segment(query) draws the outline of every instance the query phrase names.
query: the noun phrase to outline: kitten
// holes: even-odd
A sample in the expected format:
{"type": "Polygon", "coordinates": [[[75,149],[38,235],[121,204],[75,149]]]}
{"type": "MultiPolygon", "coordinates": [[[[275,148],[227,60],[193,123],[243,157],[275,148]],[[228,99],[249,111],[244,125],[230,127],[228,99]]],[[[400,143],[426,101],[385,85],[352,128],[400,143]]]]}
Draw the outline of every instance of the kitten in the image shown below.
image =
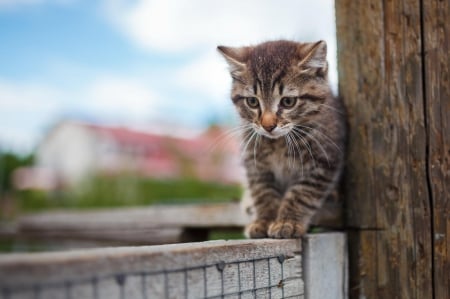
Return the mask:
{"type": "Polygon", "coordinates": [[[343,167],[346,131],[344,107],[340,99],[333,97],[327,78],[326,43],[322,41],[314,43],[299,43],[281,40],[268,42],[253,46],[235,48],[219,46],[218,50],[225,58],[229,65],[232,81],[231,98],[241,119],[243,162],[246,170],[248,190],[246,192],[251,197],[256,214],[256,219],[246,227],[246,236],[252,238],[288,238],[299,237],[306,233],[312,217],[321,206],[327,196],[335,190],[343,167]]]}

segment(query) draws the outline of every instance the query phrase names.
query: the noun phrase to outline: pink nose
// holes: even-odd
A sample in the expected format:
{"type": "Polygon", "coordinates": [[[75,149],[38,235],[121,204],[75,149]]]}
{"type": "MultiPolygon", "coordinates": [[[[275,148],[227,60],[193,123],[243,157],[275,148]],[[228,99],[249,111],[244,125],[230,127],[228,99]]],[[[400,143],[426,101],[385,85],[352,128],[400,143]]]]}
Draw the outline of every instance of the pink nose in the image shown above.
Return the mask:
{"type": "Polygon", "coordinates": [[[269,133],[275,129],[277,125],[277,119],[276,114],[275,114],[271,112],[264,112],[261,119],[261,124],[264,129],[269,133]]]}

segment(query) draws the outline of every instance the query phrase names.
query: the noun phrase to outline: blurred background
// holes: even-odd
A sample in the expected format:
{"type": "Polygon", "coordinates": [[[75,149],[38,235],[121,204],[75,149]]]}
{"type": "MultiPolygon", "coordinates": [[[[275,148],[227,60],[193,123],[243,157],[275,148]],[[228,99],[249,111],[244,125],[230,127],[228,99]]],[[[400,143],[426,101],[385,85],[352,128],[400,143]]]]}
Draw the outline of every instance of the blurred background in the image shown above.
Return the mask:
{"type": "MultiPolygon", "coordinates": [[[[0,0],[0,221],[8,224],[24,213],[60,208],[89,209],[93,208],[193,202],[227,202],[240,199],[241,191],[240,182],[243,176],[238,153],[239,143],[229,131],[238,123],[229,96],[230,80],[225,62],[216,51],[216,45],[238,46],[253,44],[272,39],[291,39],[299,41],[327,40],[331,82],[335,92],[337,87],[335,26],[333,0],[232,1],[142,0],[108,0],[94,1],[72,0],[0,0]]],[[[11,248],[2,242],[4,251],[11,248]]]]}

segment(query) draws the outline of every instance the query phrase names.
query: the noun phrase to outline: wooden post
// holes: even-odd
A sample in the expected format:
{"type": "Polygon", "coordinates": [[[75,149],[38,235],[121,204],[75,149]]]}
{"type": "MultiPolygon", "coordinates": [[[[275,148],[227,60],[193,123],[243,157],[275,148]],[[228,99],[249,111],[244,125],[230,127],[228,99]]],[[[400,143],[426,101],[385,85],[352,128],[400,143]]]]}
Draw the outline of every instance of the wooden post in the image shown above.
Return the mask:
{"type": "Polygon", "coordinates": [[[339,90],[349,112],[350,135],[346,187],[347,225],[354,230],[349,236],[350,264],[350,298],[450,298],[450,111],[450,84],[449,80],[450,42],[450,6],[448,0],[374,0],[368,1],[336,0],[336,11],[338,50],[339,90]]]}
{"type": "Polygon", "coordinates": [[[427,169],[429,177],[432,203],[433,247],[433,282],[434,298],[450,298],[450,165],[450,55],[450,6],[449,1],[423,1],[422,11],[423,21],[423,45],[424,57],[425,107],[427,123],[427,169]]]}

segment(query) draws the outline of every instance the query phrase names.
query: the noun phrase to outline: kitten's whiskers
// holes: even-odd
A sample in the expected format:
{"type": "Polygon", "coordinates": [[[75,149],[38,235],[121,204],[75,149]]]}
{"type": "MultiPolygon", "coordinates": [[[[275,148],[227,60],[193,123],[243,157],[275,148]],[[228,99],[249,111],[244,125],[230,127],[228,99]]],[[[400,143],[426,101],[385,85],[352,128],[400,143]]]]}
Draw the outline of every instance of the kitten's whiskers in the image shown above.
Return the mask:
{"type": "MultiPolygon", "coordinates": [[[[293,130],[296,130],[298,133],[303,134],[307,136],[313,140],[318,146],[325,156],[327,160],[329,166],[331,165],[330,162],[328,155],[322,145],[313,134],[310,133],[305,130],[303,130],[299,127],[303,127],[301,125],[297,125],[293,130]]],[[[308,128],[310,127],[305,127],[308,128]]]]}
{"type": "MultiPolygon", "coordinates": [[[[290,131],[289,133],[285,135],[288,138],[285,140],[289,141],[290,147],[291,145],[291,149],[293,156],[293,163],[291,167],[294,169],[295,165],[295,158],[296,152],[298,153],[302,170],[302,177],[304,173],[304,166],[302,152],[302,148],[298,143],[294,137],[295,136],[291,136],[291,133],[293,133],[293,131],[290,131]]],[[[289,154],[289,147],[288,149],[288,156],[289,154]]],[[[289,155],[288,162],[290,157],[289,155]]]]}
{"type": "MultiPolygon", "coordinates": [[[[334,146],[341,154],[342,152],[341,148],[330,138],[330,137],[320,130],[314,127],[311,127],[303,125],[296,125],[298,126],[312,130],[315,132],[319,133],[321,135],[326,138],[329,143],[330,144],[334,146]]],[[[323,127],[322,125],[316,122],[314,122],[316,126],[323,127]]]]}
{"type": "Polygon", "coordinates": [[[302,136],[300,135],[302,134],[294,129],[291,132],[304,144],[313,162],[315,168],[316,166],[316,162],[314,156],[312,152],[311,146],[306,139],[302,136]]]}
{"type": "MultiPolygon", "coordinates": [[[[249,137],[245,137],[248,139],[245,144],[244,148],[242,150],[242,155],[246,155],[245,154],[247,151],[247,149],[249,145],[253,139],[254,138],[259,134],[254,130],[252,131],[254,132],[251,132],[249,137]]],[[[243,139],[244,141],[245,143],[245,139],[243,139]]]]}
{"type": "Polygon", "coordinates": [[[254,144],[253,152],[254,164],[256,168],[256,150],[259,144],[259,143],[261,136],[260,134],[257,134],[256,139],[254,143],[254,144]]]}
{"type": "Polygon", "coordinates": [[[285,141],[287,146],[288,154],[288,166],[292,168],[293,167],[293,163],[295,163],[295,156],[295,152],[293,152],[292,144],[289,134],[287,134],[283,137],[285,137],[285,141]],[[294,158],[291,157],[291,155],[294,155],[294,158]],[[292,161],[293,159],[294,161],[292,161]]]}
{"type": "Polygon", "coordinates": [[[229,143],[232,139],[239,135],[241,135],[245,133],[251,129],[253,125],[249,124],[244,124],[246,125],[240,125],[236,127],[227,130],[214,139],[210,146],[208,147],[207,152],[211,152],[215,150],[218,146],[224,146],[229,143]]]}

